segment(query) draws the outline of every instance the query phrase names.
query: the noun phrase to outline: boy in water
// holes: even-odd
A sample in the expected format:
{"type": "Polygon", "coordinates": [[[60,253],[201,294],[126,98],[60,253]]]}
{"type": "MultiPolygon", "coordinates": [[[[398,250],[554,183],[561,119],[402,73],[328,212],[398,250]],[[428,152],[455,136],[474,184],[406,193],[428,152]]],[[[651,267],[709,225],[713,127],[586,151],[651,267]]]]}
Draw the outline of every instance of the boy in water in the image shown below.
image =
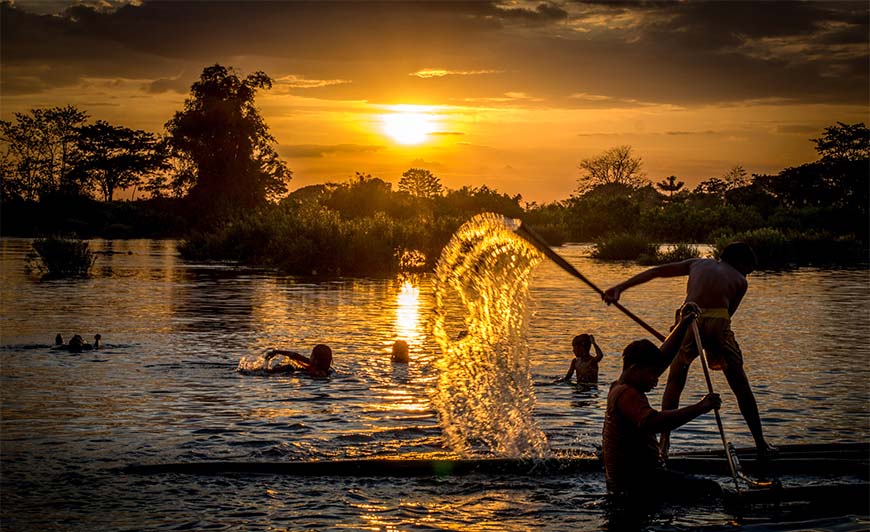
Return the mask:
{"type": "Polygon", "coordinates": [[[672,430],[720,406],[722,401],[717,394],[709,394],[696,404],[679,409],[656,411],[651,407],[645,394],[657,385],[659,377],[677,353],[690,323],[697,315],[697,307],[687,303],[680,311],[680,319],[659,349],[650,340],[640,340],[630,343],[623,352],[623,370],[618,380],[613,383],[609,392],[603,432],[603,455],[608,492],[620,496],[628,496],[630,500],[640,502],[648,500],[653,492],[659,498],[715,495],[721,492],[719,485],[713,481],[666,470],[662,464],[656,439],[656,433],[672,430]]]}
{"type": "Polygon", "coordinates": [[[568,371],[564,378],[558,380],[557,382],[569,382],[572,375],[576,371],[577,383],[591,384],[598,383],[599,363],[603,358],[603,352],[595,341],[594,336],[584,333],[574,337],[572,342],[573,352],[575,357],[572,361],[568,371]],[[590,350],[594,346],[596,353],[596,357],[591,356],[590,350]]]}
{"type": "MultiPolygon", "coordinates": [[[[731,318],[737,310],[748,288],[746,276],[756,268],[756,257],[750,246],[742,242],[730,243],[723,251],[720,260],[708,259],[692,259],[658,266],[640,273],[605,291],[602,297],[607,304],[618,301],[623,291],[656,278],[688,276],[685,301],[691,301],[697,304],[701,309],[698,325],[710,368],[722,370],[737,400],[741,412],[753,436],[759,456],[768,456],[777,450],[765,441],[758,408],[743,367],[743,357],[730,326],[731,318]]],[[[687,335],[678,354],[671,364],[666,387],[662,400],[662,410],[670,410],[678,407],[680,396],[685,386],[690,364],[699,353],[692,335],[687,335]]],[[[663,431],[660,446],[662,455],[666,457],[669,446],[669,431],[663,431]]]]}
{"type": "Polygon", "coordinates": [[[391,358],[391,362],[396,363],[409,363],[410,359],[409,354],[409,346],[406,341],[402,340],[396,340],[393,345],[392,350],[391,358]]]}
{"type": "Polygon", "coordinates": [[[304,371],[313,377],[323,378],[329,375],[333,356],[331,348],[324,344],[317,344],[312,350],[311,356],[307,357],[296,352],[286,350],[274,349],[269,350],[265,356],[265,367],[267,373],[282,373],[296,371],[304,371]],[[293,363],[279,364],[272,367],[268,365],[269,360],[277,356],[286,356],[293,363]]]}

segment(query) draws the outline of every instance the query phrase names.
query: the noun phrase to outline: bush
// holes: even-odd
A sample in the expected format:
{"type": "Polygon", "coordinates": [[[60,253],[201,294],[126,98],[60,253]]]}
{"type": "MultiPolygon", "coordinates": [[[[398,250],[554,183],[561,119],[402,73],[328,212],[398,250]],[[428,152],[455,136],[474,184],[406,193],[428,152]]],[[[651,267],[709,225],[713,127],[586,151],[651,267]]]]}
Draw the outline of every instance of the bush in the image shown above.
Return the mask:
{"type": "Polygon", "coordinates": [[[338,212],[316,204],[272,206],[229,221],[211,231],[193,234],[178,246],[183,258],[198,260],[229,260],[251,265],[272,267],[288,273],[302,275],[325,275],[380,276],[397,273],[403,268],[411,268],[418,271],[432,267],[445,243],[465,220],[446,216],[435,219],[394,219],[381,212],[369,216],[345,219],[338,212]]]}
{"type": "Polygon", "coordinates": [[[89,249],[89,243],[80,240],[56,237],[50,237],[32,242],[32,246],[37,256],[30,259],[38,258],[41,264],[37,269],[46,271],[48,275],[60,277],[81,276],[86,276],[94,262],[96,257],[89,249]]]}
{"type": "Polygon", "coordinates": [[[779,268],[794,262],[794,251],[791,243],[784,233],[776,229],[767,227],[719,237],[714,244],[714,257],[719,258],[723,250],[729,243],[739,241],[744,242],[751,246],[757,258],[759,269],[779,268]]]}
{"type": "Polygon", "coordinates": [[[663,251],[660,249],[656,251],[654,255],[642,255],[638,258],[638,262],[643,265],[655,265],[681,261],[700,257],[700,252],[697,245],[688,243],[678,243],[663,251]]]}
{"type": "Polygon", "coordinates": [[[603,260],[636,260],[643,255],[654,256],[658,249],[658,244],[648,241],[643,235],[628,233],[624,233],[609,236],[596,242],[592,251],[592,257],[603,260]]]}

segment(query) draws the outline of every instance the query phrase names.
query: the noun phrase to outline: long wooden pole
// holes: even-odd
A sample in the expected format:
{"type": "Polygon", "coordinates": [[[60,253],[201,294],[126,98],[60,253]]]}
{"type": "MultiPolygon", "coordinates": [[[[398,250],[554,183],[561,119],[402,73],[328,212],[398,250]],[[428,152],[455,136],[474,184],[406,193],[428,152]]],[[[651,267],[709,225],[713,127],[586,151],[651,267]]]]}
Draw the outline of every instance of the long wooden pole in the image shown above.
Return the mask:
{"type": "MultiPolygon", "coordinates": [[[[531,228],[522,224],[514,231],[528,241],[565,271],[571,275],[579,279],[585,283],[600,295],[604,293],[600,288],[582,274],[572,265],[550,248],[550,246],[536,233],[531,228]]],[[[665,336],[643,320],[627,309],[617,301],[611,304],[618,309],[650,333],[660,341],[664,341],[665,336]]]]}
{"type": "MultiPolygon", "coordinates": [[[[736,488],[739,494],[740,488],[738,480],[738,467],[734,460],[731,448],[726,438],[722,421],[718,408],[714,409],[715,418],[733,480],[736,488]]],[[[695,343],[699,354],[709,394],[713,394],[714,392],[706,358],[706,355],[701,342],[701,338],[696,320],[692,320],[691,325],[695,343]]]]}

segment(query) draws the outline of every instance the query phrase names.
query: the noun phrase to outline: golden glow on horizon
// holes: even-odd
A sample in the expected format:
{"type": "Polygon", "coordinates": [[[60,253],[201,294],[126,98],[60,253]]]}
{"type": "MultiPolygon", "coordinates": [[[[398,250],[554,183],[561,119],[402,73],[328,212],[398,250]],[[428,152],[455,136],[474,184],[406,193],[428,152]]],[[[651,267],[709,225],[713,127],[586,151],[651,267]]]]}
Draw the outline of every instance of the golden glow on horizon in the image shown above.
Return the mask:
{"type": "Polygon", "coordinates": [[[424,106],[404,105],[394,106],[394,112],[382,115],[381,119],[383,132],[395,141],[401,144],[408,145],[420,144],[429,139],[429,135],[437,130],[439,126],[436,115],[426,111],[430,109],[424,106]]]}

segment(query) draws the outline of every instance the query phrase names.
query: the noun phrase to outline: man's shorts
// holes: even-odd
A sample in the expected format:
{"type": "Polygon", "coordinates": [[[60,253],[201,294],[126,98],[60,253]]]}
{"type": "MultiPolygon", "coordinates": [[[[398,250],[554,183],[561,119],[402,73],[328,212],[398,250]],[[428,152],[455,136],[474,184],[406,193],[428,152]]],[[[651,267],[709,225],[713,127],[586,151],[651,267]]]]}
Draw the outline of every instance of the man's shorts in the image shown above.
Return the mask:
{"type": "MultiPolygon", "coordinates": [[[[724,370],[729,367],[739,367],[743,365],[743,356],[740,348],[730,327],[730,318],[726,309],[702,309],[702,313],[697,321],[702,343],[706,353],[708,364],[711,369],[724,370]]],[[[687,366],[700,354],[695,344],[694,335],[689,329],[685,336],[675,360],[687,366]]],[[[676,313],[675,326],[679,319],[679,308],[676,313]]]]}

